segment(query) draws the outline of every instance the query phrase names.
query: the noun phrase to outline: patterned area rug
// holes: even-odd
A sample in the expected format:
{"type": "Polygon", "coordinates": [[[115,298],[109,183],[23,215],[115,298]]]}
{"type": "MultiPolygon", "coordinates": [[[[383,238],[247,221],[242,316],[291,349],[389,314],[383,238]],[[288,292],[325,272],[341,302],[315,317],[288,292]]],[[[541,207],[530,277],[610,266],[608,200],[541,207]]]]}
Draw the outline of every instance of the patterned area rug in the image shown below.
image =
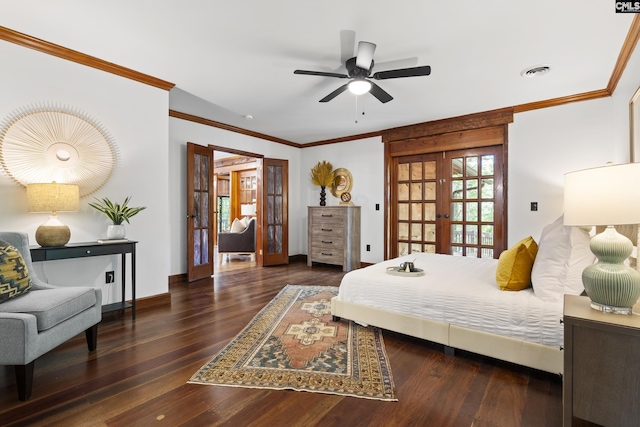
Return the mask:
{"type": "Polygon", "coordinates": [[[366,328],[347,320],[333,322],[330,312],[330,299],[338,293],[337,287],[287,285],[236,337],[209,362],[193,375],[188,383],[271,389],[305,391],[390,401],[396,401],[393,380],[380,329],[371,327],[366,328]]]}

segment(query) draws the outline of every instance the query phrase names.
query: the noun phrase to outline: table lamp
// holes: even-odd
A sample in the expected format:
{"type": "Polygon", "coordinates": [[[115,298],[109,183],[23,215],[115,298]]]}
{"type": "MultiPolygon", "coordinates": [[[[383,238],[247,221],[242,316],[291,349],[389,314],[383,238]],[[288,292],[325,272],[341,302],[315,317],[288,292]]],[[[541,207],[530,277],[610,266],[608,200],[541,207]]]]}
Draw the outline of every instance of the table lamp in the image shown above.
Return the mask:
{"type": "Polygon", "coordinates": [[[251,216],[256,214],[256,205],[254,204],[242,204],[241,207],[241,215],[244,216],[251,216]]]}
{"type": "Polygon", "coordinates": [[[38,244],[43,247],[64,246],[70,239],[70,231],[69,227],[62,223],[57,216],[57,211],[77,211],[79,208],[79,186],[70,184],[58,184],[54,182],[52,183],[27,184],[27,199],[29,212],[51,212],[51,215],[47,221],[38,227],[35,237],[38,244]]]}
{"type": "Polygon", "coordinates": [[[585,290],[591,301],[591,307],[600,311],[619,314],[632,314],[632,308],[640,296],[640,273],[623,263],[633,251],[633,242],[617,232],[613,225],[634,224],[640,223],[640,163],[629,163],[582,170],[565,174],[564,183],[564,224],[570,226],[588,226],[607,225],[605,231],[593,237],[590,243],[590,249],[598,259],[596,263],[589,266],[583,271],[582,278],[585,290]]]}

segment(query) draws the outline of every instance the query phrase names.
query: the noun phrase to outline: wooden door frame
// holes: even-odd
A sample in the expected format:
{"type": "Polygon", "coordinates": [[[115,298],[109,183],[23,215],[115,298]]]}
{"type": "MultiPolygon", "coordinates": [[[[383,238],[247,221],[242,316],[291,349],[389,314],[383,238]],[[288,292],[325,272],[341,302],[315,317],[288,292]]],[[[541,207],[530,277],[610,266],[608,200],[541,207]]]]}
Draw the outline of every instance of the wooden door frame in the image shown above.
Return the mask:
{"type": "Polygon", "coordinates": [[[513,107],[497,110],[451,118],[391,129],[382,133],[382,142],[384,146],[384,259],[389,259],[391,251],[390,245],[391,239],[391,190],[392,178],[397,171],[393,170],[394,157],[476,148],[495,145],[503,145],[503,160],[504,218],[503,246],[507,248],[508,232],[508,202],[507,198],[508,158],[508,124],[513,122],[513,107]]]}
{"type": "Polygon", "coordinates": [[[222,146],[212,145],[211,144],[207,146],[214,151],[220,151],[246,157],[251,157],[256,159],[257,186],[257,193],[256,210],[257,214],[256,223],[256,252],[255,257],[257,266],[263,266],[263,255],[261,250],[263,245],[262,230],[262,213],[261,211],[263,203],[262,198],[262,180],[260,179],[262,172],[264,155],[222,146]]]}
{"type": "Polygon", "coordinates": [[[214,153],[206,146],[187,141],[186,147],[187,157],[186,173],[187,177],[186,199],[187,221],[187,281],[198,280],[214,274],[215,270],[214,248],[213,241],[211,234],[214,229],[214,223],[217,218],[213,214],[215,208],[213,205],[215,197],[213,162],[213,157],[214,153]],[[209,158],[208,191],[208,201],[209,235],[207,241],[208,259],[207,265],[210,270],[205,270],[205,263],[195,267],[193,260],[194,234],[193,226],[195,206],[193,198],[194,188],[193,189],[194,158],[198,150],[201,151],[200,156],[206,151],[209,158]]]}

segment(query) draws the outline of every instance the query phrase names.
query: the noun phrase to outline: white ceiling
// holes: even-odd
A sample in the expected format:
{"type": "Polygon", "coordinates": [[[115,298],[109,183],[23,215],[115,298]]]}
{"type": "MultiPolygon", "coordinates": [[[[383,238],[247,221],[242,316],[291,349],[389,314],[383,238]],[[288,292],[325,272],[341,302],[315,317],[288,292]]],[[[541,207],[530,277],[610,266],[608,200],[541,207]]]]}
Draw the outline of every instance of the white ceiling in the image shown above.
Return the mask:
{"type": "Polygon", "coordinates": [[[301,0],[224,1],[186,0],[121,0],[99,1],[77,0],[0,0],[0,25],[176,84],[177,88],[212,103],[210,119],[297,143],[320,141],[598,90],[606,88],[634,14],[615,14],[613,1],[593,0],[540,0],[536,1],[486,0],[449,2],[428,0],[367,1],[331,0],[312,2],[301,0]],[[430,76],[376,81],[395,99],[383,105],[368,93],[358,98],[347,91],[328,103],[317,102],[346,81],[341,79],[292,74],[297,69],[345,73],[344,60],[353,55],[360,39],[377,44],[374,72],[429,64],[433,68],[430,76]],[[553,71],[539,78],[524,78],[519,75],[524,68],[549,63],[553,71]]]}

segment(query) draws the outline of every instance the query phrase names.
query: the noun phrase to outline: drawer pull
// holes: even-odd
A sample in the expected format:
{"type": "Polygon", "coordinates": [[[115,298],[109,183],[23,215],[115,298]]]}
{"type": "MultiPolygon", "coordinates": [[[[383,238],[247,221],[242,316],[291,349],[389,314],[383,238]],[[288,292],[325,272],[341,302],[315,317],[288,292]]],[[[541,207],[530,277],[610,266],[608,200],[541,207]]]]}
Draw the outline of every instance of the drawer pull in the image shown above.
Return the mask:
{"type": "Polygon", "coordinates": [[[331,214],[323,214],[320,216],[325,217],[333,217],[333,215],[331,214]]]}
{"type": "Polygon", "coordinates": [[[327,244],[331,244],[334,242],[330,241],[326,241],[322,240],[321,242],[327,244]]]}
{"type": "Polygon", "coordinates": [[[334,231],[331,229],[327,229],[323,228],[320,230],[328,232],[334,231]]]}
{"type": "Polygon", "coordinates": [[[92,252],[89,250],[87,250],[86,253],[89,254],[92,252]]]}
{"type": "Polygon", "coordinates": [[[334,254],[330,253],[324,253],[323,251],[322,255],[327,256],[331,256],[334,254]]]}

